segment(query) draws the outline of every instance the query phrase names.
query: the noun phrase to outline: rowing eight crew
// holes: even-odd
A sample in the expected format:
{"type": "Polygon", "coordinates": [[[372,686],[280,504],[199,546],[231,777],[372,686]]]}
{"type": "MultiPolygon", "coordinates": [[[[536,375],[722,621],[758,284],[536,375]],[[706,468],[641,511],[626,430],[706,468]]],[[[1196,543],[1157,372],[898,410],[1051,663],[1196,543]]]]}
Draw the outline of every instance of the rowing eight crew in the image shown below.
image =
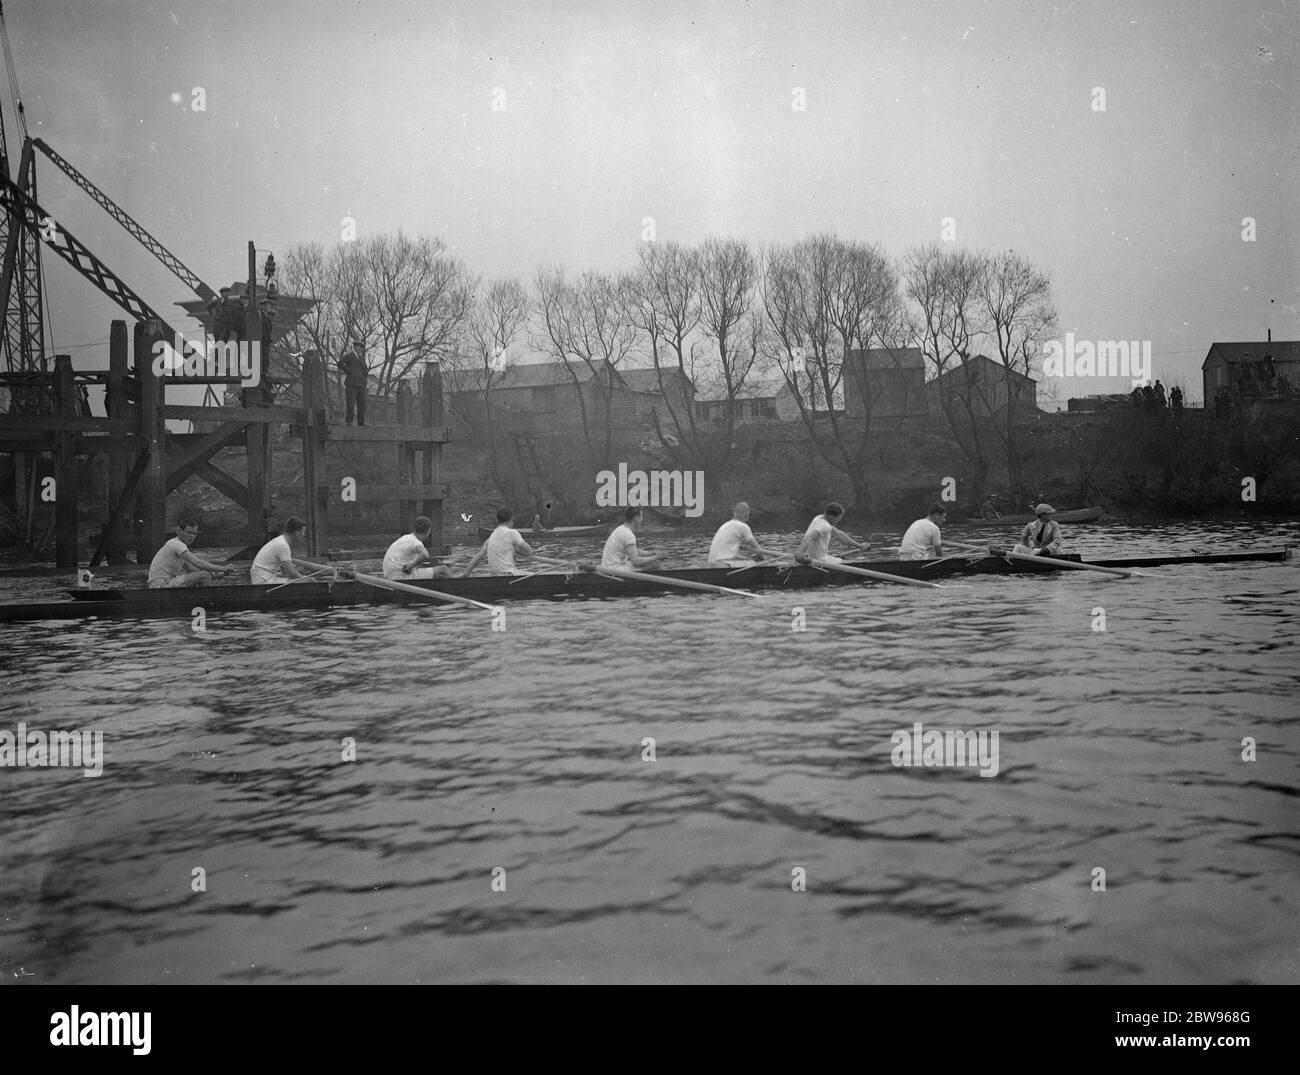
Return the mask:
{"type": "MultiPolygon", "coordinates": [[[[204,586],[231,569],[199,558],[188,549],[199,531],[192,517],[178,520],[176,537],[169,540],[152,560],[148,584],[151,589],[204,586]]],[[[397,539],[387,550],[382,564],[385,580],[450,578],[452,570],[434,562],[427,546],[434,533],[430,517],[417,517],[413,531],[397,539]]],[[[760,558],[776,559],[783,555],[760,545],[748,524],[750,506],[744,501],[735,504],[732,518],[717,530],[709,550],[709,567],[752,567],[760,558]]],[[[507,507],[497,511],[498,525],[461,575],[465,578],[485,558],[493,575],[519,575],[517,557],[555,565],[564,563],[540,556],[511,525],[514,516],[507,507]]],[[[306,524],[292,516],[284,522],[281,534],[261,547],[250,569],[251,582],[260,585],[282,584],[302,577],[294,564],[294,557],[305,541],[306,524]]],[[[846,513],[842,503],[832,502],[809,525],[793,557],[802,565],[820,560],[842,562],[828,551],[834,538],[864,553],[869,549],[838,528],[846,513]]],[[[624,521],[608,537],[602,555],[602,567],[640,570],[660,567],[660,558],[637,549],[636,532],[644,522],[641,508],[627,507],[624,521]]],[[[946,521],[946,508],[935,502],[924,519],[917,520],[907,530],[898,551],[899,560],[925,560],[945,556],[940,529],[946,521]]],[[[1042,502],[1036,508],[1037,521],[1026,525],[1014,552],[1030,555],[1058,555],[1062,545],[1061,531],[1050,505],[1042,502]]]]}

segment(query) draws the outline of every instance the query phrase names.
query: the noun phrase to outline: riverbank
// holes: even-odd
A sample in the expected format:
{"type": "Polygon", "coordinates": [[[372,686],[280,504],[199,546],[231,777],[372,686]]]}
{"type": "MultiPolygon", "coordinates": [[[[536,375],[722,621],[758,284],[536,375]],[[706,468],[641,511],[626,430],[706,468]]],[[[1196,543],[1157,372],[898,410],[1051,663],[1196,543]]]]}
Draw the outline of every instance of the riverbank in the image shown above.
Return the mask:
{"type": "MultiPolygon", "coordinates": [[[[1228,419],[1198,411],[1149,415],[1123,410],[1106,414],[1038,414],[1013,430],[1018,488],[992,426],[962,449],[943,418],[877,421],[866,440],[865,504],[853,495],[853,482],[813,447],[804,423],[767,421],[736,427],[726,470],[667,451],[642,430],[637,442],[614,450],[629,470],[699,470],[703,510],[693,518],[670,506],[647,513],[649,532],[709,532],[727,518],[736,499],[749,502],[754,529],[799,530],[833,498],[849,506],[848,527],[894,529],[921,516],[936,499],[948,505],[950,525],[977,521],[984,495],[991,495],[1002,514],[1020,514],[1044,499],[1060,510],[1098,506],[1119,522],[1283,520],[1300,516],[1300,414],[1257,408],[1228,419]]],[[[480,525],[494,525],[497,508],[508,503],[524,523],[538,512],[552,526],[618,522],[619,510],[597,504],[597,468],[585,456],[580,436],[537,435],[535,464],[525,474],[516,458],[499,449],[494,461],[483,442],[464,432],[446,448],[442,478],[449,490],[443,506],[444,544],[473,544],[480,525]]],[[[339,499],[330,509],[331,546],[351,548],[374,545],[373,536],[401,533],[410,526],[396,504],[366,501],[364,488],[393,481],[391,451],[351,445],[329,458],[329,481],[353,477],[361,493],[355,501],[339,499]]],[[[167,518],[194,512],[204,534],[244,533],[243,509],[195,477],[168,498],[167,518]]],[[[292,439],[274,445],[273,518],[303,513],[300,456],[292,439]]],[[[83,498],[82,545],[89,554],[108,509],[102,499],[83,498]]],[[[86,464],[82,488],[104,487],[97,460],[86,464]]],[[[241,472],[242,448],[224,452],[222,463],[229,473],[241,472]]],[[[840,423],[843,435],[862,436],[861,425],[840,423]]],[[[816,430],[825,447],[834,434],[827,423],[816,430]]]]}

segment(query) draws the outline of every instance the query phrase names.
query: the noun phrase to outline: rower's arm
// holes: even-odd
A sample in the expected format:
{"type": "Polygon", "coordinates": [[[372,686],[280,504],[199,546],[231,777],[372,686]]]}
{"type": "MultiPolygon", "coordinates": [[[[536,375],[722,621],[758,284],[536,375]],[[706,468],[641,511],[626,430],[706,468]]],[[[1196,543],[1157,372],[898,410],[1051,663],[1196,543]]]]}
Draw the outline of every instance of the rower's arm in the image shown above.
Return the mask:
{"type": "Polygon", "coordinates": [[[461,577],[466,577],[470,575],[475,568],[486,556],[486,543],[474,556],[463,572],[461,577]]]}
{"type": "Polygon", "coordinates": [[[416,569],[432,563],[434,559],[428,549],[421,543],[419,546],[419,554],[409,561],[402,565],[401,569],[404,574],[409,575],[416,569]]]}
{"type": "Polygon", "coordinates": [[[521,538],[515,543],[515,550],[518,555],[525,558],[530,558],[534,556],[534,550],[526,541],[521,538]]]}
{"type": "Polygon", "coordinates": [[[652,554],[644,553],[637,547],[633,547],[630,554],[633,563],[635,567],[650,566],[657,564],[659,558],[652,554]]]}
{"type": "Polygon", "coordinates": [[[224,574],[229,568],[209,562],[198,557],[191,552],[188,551],[181,556],[182,562],[199,570],[224,574]]]}
{"type": "Polygon", "coordinates": [[[861,550],[867,551],[867,546],[860,543],[844,532],[837,528],[833,528],[833,534],[838,537],[843,541],[861,550]]]}
{"type": "Polygon", "coordinates": [[[303,577],[296,567],[291,559],[287,558],[281,561],[281,566],[287,578],[294,579],[298,579],[303,577]]]}

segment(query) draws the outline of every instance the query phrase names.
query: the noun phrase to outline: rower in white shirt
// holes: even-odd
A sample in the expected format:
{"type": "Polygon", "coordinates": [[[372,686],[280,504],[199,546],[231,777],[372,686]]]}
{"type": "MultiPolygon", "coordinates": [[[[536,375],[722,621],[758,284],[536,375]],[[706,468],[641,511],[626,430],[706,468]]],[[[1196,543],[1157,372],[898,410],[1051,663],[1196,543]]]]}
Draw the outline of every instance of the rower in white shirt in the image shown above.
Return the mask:
{"type": "Polygon", "coordinates": [[[191,516],[184,516],[177,523],[176,536],[165,543],[152,560],[147,584],[151,588],[183,588],[209,585],[214,576],[223,576],[229,572],[229,568],[200,558],[191,552],[189,547],[198,535],[198,524],[191,516]]]}
{"type": "Polygon", "coordinates": [[[275,585],[301,578],[301,574],[294,565],[294,556],[305,540],[306,523],[296,517],[291,517],[284,521],[281,534],[264,545],[259,551],[250,568],[251,582],[256,585],[275,585]]]}
{"type": "Polygon", "coordinates": [[[837,528],[845,514],[845,507],[839,502],[830,502],[824,512],[813,519],[806,531],[794,557],[797,562],[806,563],[820,559],[841,562],[839,557],[834,556],[829,553],[830,540],[835,537],[861,551],[866,552],[868,548],[837,528]]]}
{"type": "Polygon", "coordinates": [[[637,548],[635,532],[640,526],[643,520],[643,513],[640,507],[628,507],[625,511],[625,521],[611,533],[604,547],[602,558],[602,567],[639,570],[659,566],[659,557],[641,553],[637,548]]]}
{"type": "Polygon", "coordinates": [[[433,523],[429,517],[421,516],[415,520],[413,532],[402,536],[392,543],[386,552],[383,562],[382,574],[385,579],[400,580],[407,578],[426,579],[451,576],[452,572],[443,565],[425,566],[431,563],[432,558],[427,547],[433,536],[433,523]]]}
{"type": "Polygon", "coordinates": [[[946,510],[941,503],[933,503],[926,518],[915,521],[906,531],[898,552],[898,559],[903,560],[919,560],[941,558],[944,554],[940,528],[946,521],[946,510]]]}
{"type": "Polygon", "coordinates": [[[708,567],[743,567],[754,566],[755,558],[774,557],[780,555],[760,546],[748,524],[750,509],[748,504],[742,501],[735,504],[732,519],[723,524],[716,533],[710,546],[708,567]]]}
{"type": "Polygon", "coordinates": [[[512,526],[513,514],[511,509],[502,507],[497,513],[498,525],[466,568],[462,577],[469,575],[481,560],[486,557],[490,573],[496,575],[512,575],[523,574],[516,562],[516,557],[529,558],[534,557],[534,550],[512,526]]]}

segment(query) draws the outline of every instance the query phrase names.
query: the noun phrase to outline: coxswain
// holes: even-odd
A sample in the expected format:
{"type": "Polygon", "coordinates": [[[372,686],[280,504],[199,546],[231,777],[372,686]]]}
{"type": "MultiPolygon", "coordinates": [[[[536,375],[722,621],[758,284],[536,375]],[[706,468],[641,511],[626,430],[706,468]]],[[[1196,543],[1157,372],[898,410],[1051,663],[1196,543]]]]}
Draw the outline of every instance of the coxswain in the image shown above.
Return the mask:
{"type": "Polygon", "coordinates": [[[642,553],[637,547],[635,531],[640,527],[643,521],[643,513],[641,507],[630,507],[625,508],[625,521],[613,530],[609,536],[604,547],[601,566],[605,568],[630,569],[637,570],[659,566],[659,558],[653,555],[642,553]]]}
{"type": "Polygon", "coordinates": [[[943,557],[944,553],[942,544],[941,527],[946,521],[946,510],[942,504],[937,502],[932,504],[926,517],[911,524],[905,533],[898,551],[899,560],[922,560],[943,557]]]}
{"type": "Polygon", "coordinates": [[[502,507],[497,513],[498,524],[464,571],[462,577],[468,576],[485,557],[490,573],[496,575],[517,575],[523,573],[516,564],[515,556],[527,558],[534,556],[534,550],[523,538],[519,531],[512,526],[513,514],[509,508],[502,507]]]}
{"type": "Polygon", "coordinates": [[[399,538],[390,545],[383,560],[382,574],[385,579],[399,581],[405,578],[428,579],[452,576],[452,571],[443,565],[424,566],[433,563],[427,547],[433,536],[433,523],[429,517],[420,516],[416,518],[413,531],[399,538]]]}
{"type": "Polygon", "coordinates": [[[265,544],[257,554],[250,569],[251,582],[256,585],[271,585],[280,584],[303,577],[293,563],[294,554],[301,546],[305,538],[306,524],[298,517],[290,517],[284,521],[281,534],[265,544]]]}
{"type": "Polygon", "coordinates": [[[229,569],[200,558],[188,549],[197,536],[198,530],[197,522],[186,515],[177,521],[176,536],[166,542],[152,560],[148,580],[148,588],[184,588],[208,585],[215,576],[224,576],[229,569]]]}
{"type": "Polygon", "coordinates": [[[829,560],[833,562],[842,562],[840,558],[829,553],[829,545],[832,538],[837,537],[843,542],[863,552],[867,551],[867,547],[837,528],[845,514],[845,507],[839,502],[830,502],[824,512],[816,516],[809,525],[794,556],[796,562],[807,563],[818,560],[829,560]]]}
{"type": "Polygon", "coordinates": [[[1013,551],[1023,555],[1058,555],[1062,546],[1060,526],[1052,517],[1055,512],[1053,507],[1046,503],[1039,503],[1035,509],[1037,520],[1026,525],[1022,533],[1020,543],[1015,546],[1013,551]]]}
{"type": "Polygon", "coordinates": [[[746,502],[741,501],[734,505],[732,518],[720,526],[713,539],[709,550],[708,567],[753,567],[756,558],[773,557],[780,555],[760,547],[748,523],[750,508],[746,502]]]}

